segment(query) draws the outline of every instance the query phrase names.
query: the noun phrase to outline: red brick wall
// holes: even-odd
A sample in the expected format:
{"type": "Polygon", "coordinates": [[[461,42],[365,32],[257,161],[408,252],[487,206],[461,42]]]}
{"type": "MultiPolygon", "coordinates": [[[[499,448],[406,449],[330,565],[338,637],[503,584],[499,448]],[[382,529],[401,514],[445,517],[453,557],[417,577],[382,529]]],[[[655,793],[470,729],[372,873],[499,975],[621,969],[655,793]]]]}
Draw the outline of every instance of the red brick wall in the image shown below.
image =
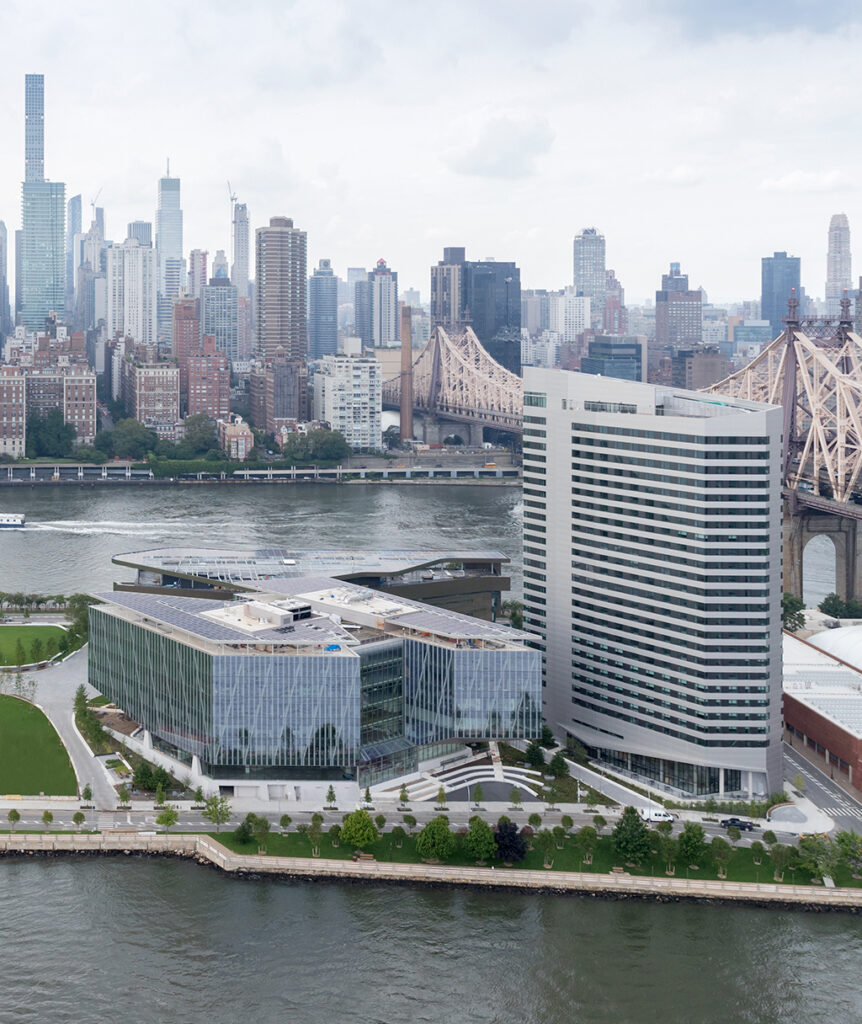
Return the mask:
{"type": "MultiPolygon", "coordinates": [[[[862,789],[862,740],[858,739],[831,721],[785,692],[784,697],[784,719],[786,724],[794,727],[849,764],[852,770],[852,780],[855,787],[862,789]]],[[[831,766],[836,778],[840,775],[837,766],[831,766]]],[[[794,743],[799,744],[803,742],[796,738],[794,743]]],[[[840,773],[843,778],[848,778],[844,773],[840,773]]]]}

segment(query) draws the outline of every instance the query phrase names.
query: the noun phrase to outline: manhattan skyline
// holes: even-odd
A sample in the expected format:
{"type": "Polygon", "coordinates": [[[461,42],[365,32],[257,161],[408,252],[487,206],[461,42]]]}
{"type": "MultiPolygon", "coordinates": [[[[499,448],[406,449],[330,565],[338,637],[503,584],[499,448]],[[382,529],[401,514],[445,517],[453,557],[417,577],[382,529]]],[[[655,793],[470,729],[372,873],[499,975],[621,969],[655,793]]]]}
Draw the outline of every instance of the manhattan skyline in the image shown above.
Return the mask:
{"type": "Polygon", "coordinates": [[[841,1],[815,11],[801,4],[759,3],[754,14],[734,1],[717,14],[624,0],[602,6],[549,2],[527,10],[514,3],[434,6],[418,5],[392,19],[371,17],[368,7],[251,3],[237,13],[225,2],[173,14],[160,2],[143,11],[107,10],[86,2],[71,15],[54,14],[47,31],[32,6],[13,0],[0,12],[0,35],[14,44],[4,65],[0,128],[8,156],[0,170],[0,217],[11,231],[17,224],[24,149],[22,75],[46,73],[46,165],[72,196],[81,193],[86,229],[90,200],[100,189],[110,238],[121,243],[128,221],[155,219],[157,183],[170,156],[172,173],[182,179],[186,248],[230,249],[228,182],[248,209],[252,231],[276,216],[289,216],[309,233],[309,267],[328,257],[341,275],[347,266],[372,266],[381,257],[398,270],[401,285],[428,291],[428,270],[443,245],[466,245],[475,255],[519,262],[525,288],[570,284],[572,237],[592,225],[607,237],[607,265],[614,267],[632,304],[651,297],[668,262],[680,261],[715,302],[758,296],[761,257],[782,249],[802,257],[802,283],[809,295],[823,297],[827,226],[833,213],[846,212],[852,229],[861,209],[859,146],[850,70],[862,14],[841,1]],[[134,39],[141,59],[119,71],[106,56],[125,39],[134,39]],[[787,76],[786,68],[829,62],[829,77],[787,76]]]}

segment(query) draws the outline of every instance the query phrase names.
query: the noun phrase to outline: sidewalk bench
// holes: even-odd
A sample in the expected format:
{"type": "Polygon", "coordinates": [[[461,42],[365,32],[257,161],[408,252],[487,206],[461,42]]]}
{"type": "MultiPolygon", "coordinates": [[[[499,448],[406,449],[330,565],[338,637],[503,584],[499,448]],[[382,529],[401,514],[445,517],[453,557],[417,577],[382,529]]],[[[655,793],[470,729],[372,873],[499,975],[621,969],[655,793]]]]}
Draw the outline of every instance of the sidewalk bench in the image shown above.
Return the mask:
{"type": "Polygon", "coordinates": [[[355,856],[359,860],[368,860],[372,861],[376,859],[372,853],[362,852],[361,851],[355,856]]]}

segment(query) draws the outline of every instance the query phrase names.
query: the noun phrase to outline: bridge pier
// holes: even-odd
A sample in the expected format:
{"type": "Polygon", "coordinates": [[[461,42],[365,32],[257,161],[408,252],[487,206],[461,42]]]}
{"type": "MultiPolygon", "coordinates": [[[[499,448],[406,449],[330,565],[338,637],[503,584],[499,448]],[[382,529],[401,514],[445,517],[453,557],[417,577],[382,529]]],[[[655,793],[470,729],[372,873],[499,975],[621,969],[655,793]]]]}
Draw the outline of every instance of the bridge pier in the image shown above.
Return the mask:
{"type": "Polygon", "coordinates": [[[424,414],[420,415],[416,414],[414,418],[414,426],[416,435],[426,444],[442,444],[448,435],[457,435],[462,438],[465,446],[481,446],[483,439],[483,427],[481,423],[472,423],[452,421],[448,421],[424,414]]]}
{"type": "Polygon", "coordinates": [[[830,514],[798,512],[794,515],[785,514],[783,521],[783,591],[803,598],[803,569],[806,545],[815,536],[828,536],[834,545],[835,555],[835,591],[842,600],[862,599],[862,520],[830,514]]]}

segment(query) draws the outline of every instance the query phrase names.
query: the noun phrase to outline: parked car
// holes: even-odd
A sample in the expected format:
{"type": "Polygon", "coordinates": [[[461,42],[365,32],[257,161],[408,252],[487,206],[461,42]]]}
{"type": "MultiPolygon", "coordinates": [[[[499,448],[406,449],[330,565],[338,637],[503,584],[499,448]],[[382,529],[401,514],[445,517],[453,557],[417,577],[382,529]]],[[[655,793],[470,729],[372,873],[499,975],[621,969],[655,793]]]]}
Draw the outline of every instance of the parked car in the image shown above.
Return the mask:
{"type": "Polygon", "coordinates": [[[725,828],[734,827],[738,828],[741,831],[752,831],[755,829],[755,825],[751,822],[737,817],[731,817],[720,821],[720,825],[725,828]]]}

